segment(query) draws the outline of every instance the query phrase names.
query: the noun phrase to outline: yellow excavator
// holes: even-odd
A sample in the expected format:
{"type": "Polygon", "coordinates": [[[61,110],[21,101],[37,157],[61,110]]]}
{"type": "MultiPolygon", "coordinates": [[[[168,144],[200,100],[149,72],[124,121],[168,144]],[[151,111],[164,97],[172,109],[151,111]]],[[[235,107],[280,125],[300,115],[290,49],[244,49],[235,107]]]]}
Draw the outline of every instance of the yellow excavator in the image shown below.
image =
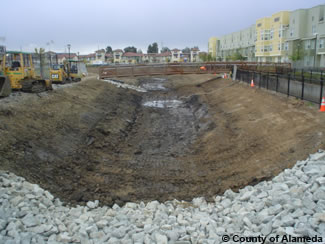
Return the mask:
{"type": "Polygon", "coordinates": [[[26,92],[39,93],[48,90],[52,90],[52,84],[50,80],[46,80],[39,77],[35,75],[35,70],[31,53],[29,53],[18,51],[3,51],[2,54],[0,52],[0,97],[9,96],[12,90],[20,90],[26,92]]]}
{"type": "Polygon", "coordinates": [[[87,71],[84,63],[79,61],[73,60],[68,60],[61,64],[53,64],[50,70],[50,80],[54,83],[58,83],[63,84],[71,82],[76,82],[81,81],[81,78],[86,76],[87,71]]]}

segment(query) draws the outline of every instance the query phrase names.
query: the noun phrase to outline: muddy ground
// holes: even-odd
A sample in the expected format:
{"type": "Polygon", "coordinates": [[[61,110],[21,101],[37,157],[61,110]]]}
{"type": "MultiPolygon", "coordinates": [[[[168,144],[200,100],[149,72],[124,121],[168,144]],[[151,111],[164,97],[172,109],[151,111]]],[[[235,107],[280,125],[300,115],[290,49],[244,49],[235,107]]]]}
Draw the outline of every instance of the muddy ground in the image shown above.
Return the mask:
{"type": "Polygon", "coordinates": [[[42,186],[67,203],[74,204],[84,204],[88,201],[98,199],[103,204],[111,205],[116,203],[121,205],[129,201],[147,201],[155,199],[162,201],[170,199],[190,200],[194,197],[204,196],[208,199],[217,194],[222,194],[228,187],[237,190],[249,184],[255,184],[262,180],[268,179],[319,149],[324,147],[325,113],[319,113],[316,105],[255,88],[227,79],[218,79],[213,75],[193,75],[157,77],[120,78],[124,83],[140,87],[140,92],[127,88],[118,88],[113,84],[98,80],[94,74],[78,84],[71,86],[64,86],[51,92],[36,95],[15,93],[12,97],[0,99],[0,169],[10,171],[42,186]]]}

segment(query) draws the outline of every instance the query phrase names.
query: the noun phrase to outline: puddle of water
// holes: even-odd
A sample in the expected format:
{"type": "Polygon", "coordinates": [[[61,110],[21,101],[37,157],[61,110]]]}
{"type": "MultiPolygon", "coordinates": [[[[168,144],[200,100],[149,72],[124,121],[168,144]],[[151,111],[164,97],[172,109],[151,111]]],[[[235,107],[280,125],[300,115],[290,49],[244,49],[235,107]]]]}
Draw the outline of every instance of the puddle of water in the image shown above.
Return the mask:
{"type": "Polygon", "coordinates": [[[152,91],[159,90],[166,90],[166,89],[162,84],[158,83],[147,83],[145,84],[141,84],[143,85],[141,86],[147,90],[154,90],[152,91]]]}
{"type": "Polygon", "coordinates": [[[179,100],[158,100],[154,101],[148,101],[143,104],[143,105],[148,107],[165,108],[176,108],[180,106],[183,102],[179,100]]]}
{"type": "Polygon", "coordinates": [[[108,79],[102,79],[102,81],[104,81],[114,85],[120,88],[120,87],[122,88],[126,88],[138,91],[139,92],[147,92],[147,90],[143,88],[127,84],[118,82],[108,79]]]}

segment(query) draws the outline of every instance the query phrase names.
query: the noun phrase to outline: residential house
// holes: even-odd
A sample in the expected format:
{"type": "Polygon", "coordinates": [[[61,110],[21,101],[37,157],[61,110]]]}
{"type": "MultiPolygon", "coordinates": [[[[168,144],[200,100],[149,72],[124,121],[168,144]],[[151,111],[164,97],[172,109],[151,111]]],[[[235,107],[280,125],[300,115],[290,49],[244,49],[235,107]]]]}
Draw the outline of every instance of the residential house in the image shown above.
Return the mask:
{"type": "Polygon", "coordinates": [[[96,57],[95,53],[90,54],[84,55],[79,55],[79,60],[83,60],[85,63],[89,63],[93,64],[94,60],[95,62],[96,57]]]}
{"type": "Polygon", "coordinates": [[[124,63],[133,64],[142,63],[143,58],[143,54],[142,53],[126,52],[127,53],[123,53],[122,56],[121,60],[123,64],[124,63]]]}
{"type": "Polygon", "coordinates": [[[180,62],[181,60],[181,50],[180,50],[176,48],[172,50],[171,51],[171,56],[172,54],[171,58],[171,62],[180,62]]]}
{"type": "Polygon", "coordinates": [[[74,53],[57,53],[57,58],[58,64],[63,64],[64,62],[65,61],[69,59],[77,61],[78,60],[78,56],[74,53]]]}
{"type": "Polygon", "coordinates": [[[199,49],[197,48],[192,48],[190,54],[190,62],[198,62],[199,60],[199,49]]]}
{"type": "Polygon", "coordinates": [[[105,49],[102,49],[95,51],[95,60],[91,63],[96,64],[101,64],[105,63],[106,59],[105,61],[105,56],[106,52],[105,49]]]}
{"type": "Polygon", "coordinates": [[[105,63],[109,63],[107,64],[111,63],[114,63],[113,53],[105,53],[105,63]]]}
{"type": "Polygon", "coordinates": [[[119,49],[117,49],[113,51],[113,62],[116,63],[122,63],[122,60],[123,50],[119,49]]]}

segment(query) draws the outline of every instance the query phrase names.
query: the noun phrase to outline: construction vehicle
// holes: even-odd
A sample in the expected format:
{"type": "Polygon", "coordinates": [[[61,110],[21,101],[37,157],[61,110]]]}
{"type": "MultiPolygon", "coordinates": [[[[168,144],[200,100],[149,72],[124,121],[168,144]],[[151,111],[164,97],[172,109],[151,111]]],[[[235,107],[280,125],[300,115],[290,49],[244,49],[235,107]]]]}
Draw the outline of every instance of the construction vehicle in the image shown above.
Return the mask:
{"type": "Polygon", "coordinates": [[[9,96],[12,90],[20,90],[26,92],[39,93],[48,90],[52,90],[52,84],[50,80],[45,80],[40,77],[36,76],[32,56],[33,54],[19,51],[6,51],[1,53],[0,64],[1,66],[0,71],[2,75],[2,78],[0,78],[0,96],[9,96]]]}
{"type": "Polygon", "coordinates": [[[11,93],[11,88],[9,79],[4,75],[4,71],[3,62],[4,62],[3,58],[5,54],[6,49],[5,46],[0,46],[0,96],[9,96],[11,93]]]}
{"type": "Polygon", "coordinates": [[[64,84],[72,80],[69,79],[69,78],[66,67],[66,65],[62,64],[54,64],[50,69],[50,79],[52,82],[53,83],[59,83],[64,84]]]}
{"type": "Polygon", "coordinates": [[[69,59],[71,60],[64,61],[64,63],[62,64],[53,64],[50,70],[50,78],[53,83],[60,83],[62,84],[70,82],[76,82],[81,81],[82,77],[86,76],[87,72],[85,64],[83,62],[69,59]]]}

